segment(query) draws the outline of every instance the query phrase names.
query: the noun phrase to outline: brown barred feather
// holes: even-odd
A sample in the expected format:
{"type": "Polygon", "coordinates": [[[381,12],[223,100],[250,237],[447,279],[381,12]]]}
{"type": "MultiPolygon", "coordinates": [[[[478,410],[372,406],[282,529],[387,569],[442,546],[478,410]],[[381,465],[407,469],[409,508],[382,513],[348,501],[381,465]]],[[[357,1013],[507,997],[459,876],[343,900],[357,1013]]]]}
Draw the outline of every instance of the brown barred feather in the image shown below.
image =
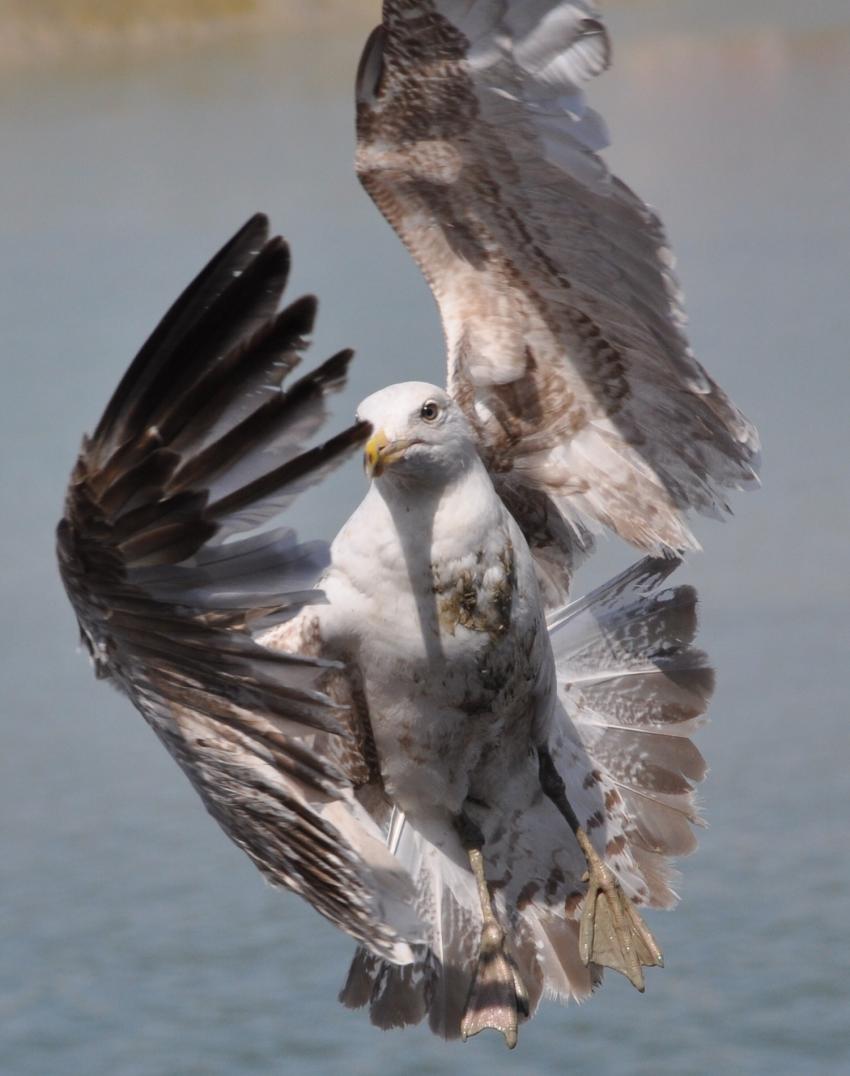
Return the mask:
{"type": "Polygon", "coordinates": [[[306,298],[275,314],[289,269],[289,251],[281,239],[267,239],[267,221],[257,215],[229,242],[177,301],[132,363],[75,465],[57,538],[60,571],[98,675],[110,678],[134,702],[196,787],[211,814],[272,882],[294,889],[354,937],[395,959],[410,953],[405,937],[416,932],[408,904],[411,882],[384,849],[382,830],[354,796],[375,766],[362,757],[364,712],[338,693],[335,700],[326,691],[329,674],[345,678],[345,670],[316,649],[275,654],[252,640],[255,624],[282,625],[319,597],[313,584],[328,560],[324,543],[300,543],[292,531],[279,529],[222,544],[222,536],[240,530],[233,513],[250,508],[260,522],[278,509],[266,502],[272,493],[287,503],[342,462],[364,442],[370,427],[360,422],[320,445],[309,444],[325,419],[324,398],[344,384],[351,351],[333,357],[287,389],[281,383],[296,364],[315,315],[315,299],[306,298]],[[264,389],[256,398],[244,405],[248,385],[264,389]],[[222,495],[219,476],[237,476],[222,495]],[[275,445],[274,466],[259,448],[275,445]]]}
{"type": "Polygon", "coordinates": [[[484,459],[498,481],[511,485],[512,509],[537,557],[546,601],[554,608],[565,600],[570,570],[552,571],[556,556],[569,565],[585,545],[581,519],[610,528],[646,552],[669,553],[698,547],[684,518],[689,508],[714,515],[726,513],[726,491],[753,483],[760,453],[757,432],[694,358],[685,336],[682,302],[662,224],[640,198],[609,173],[598,151],[607,143],[603,121],[585,103],[582,86],[610,64],[609,36],[592,4],[545,0],[499,3],[494,0],[384,0],[382,25],[369,39],[360,63],[357,94],[358,178],[422,269],[439,305],[448,347],[448,385],[478,434],[484,459]],[[545,495],[561,525],[541,528],[537,493],[545,495]]]}

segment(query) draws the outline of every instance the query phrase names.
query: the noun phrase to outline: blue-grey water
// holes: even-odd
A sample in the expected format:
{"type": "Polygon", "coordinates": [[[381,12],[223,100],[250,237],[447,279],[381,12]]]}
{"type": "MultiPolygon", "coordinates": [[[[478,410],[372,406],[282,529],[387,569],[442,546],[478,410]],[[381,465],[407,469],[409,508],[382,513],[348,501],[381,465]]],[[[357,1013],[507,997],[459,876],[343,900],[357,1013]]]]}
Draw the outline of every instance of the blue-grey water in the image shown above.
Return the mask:
{"type": "MultiPolygon", "coordinates": [[[[115,380],[167,303],[225,236],[255,209],[265,208],[294,244],[293,293],[315,289],[323,299],[315,355],[350,344],[359,352],[351,387],[339,401],[340,422],[364,394],[393,379],[441,377],[441,337],[431,299],[407,257],[352,178],[351,86],[358,40],[248,40],[181,53],[58,65],[0,77],[0,261],[2,553],[2,749],[0,753],[0,1071],[11,1076],[233,1076],[358,1073],[747,1074],[834,1074],[850,1071],[850,716],[848,712],[848,449],[850,445],[850,12],[845,0],[609,5],[618,62],[592,91],[611,123],[614,165],[663,212],[679,255],[697,352],[762,430],[765,447],[764,489],[736,499],[734,521],[698,525],[707,551],[683,569],[702,591],[702,637],[721,670],[712,723],[699,740],[713,768],[702,795],[710,826],[684,870],[681,907],[651,919],[669,960],[642,998],[615,977],[583,1008],[546,1005],[509,1056],[496,1036],[447,1046],[420,1030],[384,1034],[334,1001],[353,945],[292,896],[271,891],[204,813],[193,792],[130,705],[90,676],[54,568],[51,535],[80,433],[93,424],[115,380]]],[[[303,509],[303,527],[330,533],[361,496],[363,478],[355,465],[333,483],[332,509],[315,499],[303,509]]],[[[590,582],[628,561],[629,551],[610,541],[584,578],[590,582]]]]}

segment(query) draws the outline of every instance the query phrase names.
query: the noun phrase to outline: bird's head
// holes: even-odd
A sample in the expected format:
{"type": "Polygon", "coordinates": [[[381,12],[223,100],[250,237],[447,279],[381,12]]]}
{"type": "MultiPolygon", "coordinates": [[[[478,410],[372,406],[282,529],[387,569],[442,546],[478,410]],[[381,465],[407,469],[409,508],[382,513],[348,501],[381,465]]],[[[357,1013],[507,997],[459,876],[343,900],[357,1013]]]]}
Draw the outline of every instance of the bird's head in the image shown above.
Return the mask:
{"type": "Polygon", "coordinates": [[[476,441],[468,423],[455,401],[442,389],[426,383],[408,382],[388,387],[370,396],[359,405],[357,419],[371,423],[373,432],[365,447],[365,467],[370,478],[393,482],[397,481],[438,485],[447,484],[468,469],[477,457],[476,441]]]}

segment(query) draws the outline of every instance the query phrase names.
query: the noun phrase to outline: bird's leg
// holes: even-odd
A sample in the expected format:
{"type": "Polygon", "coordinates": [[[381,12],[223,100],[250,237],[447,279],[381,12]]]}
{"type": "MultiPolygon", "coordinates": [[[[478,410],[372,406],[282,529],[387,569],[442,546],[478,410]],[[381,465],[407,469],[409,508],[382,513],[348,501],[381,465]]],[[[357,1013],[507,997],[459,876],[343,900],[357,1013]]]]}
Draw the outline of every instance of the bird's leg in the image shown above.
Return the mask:
{"type": "Polygon", "coordinates": [[[580,920],[579,950],[584,965],[592,963],[619,971],[642,993],[645,988],[643,966],[663,966],[663,956],[657,942],[621,888],[613,873],[597,853],[568,800],[564,783],[548,750],[542,747],[538,749],[540,783],[545,794],[553,802],[573,831],[586,860],[588,869],[585,879],[588,885],[580,920]]]}
{"type": "Polygon", "coordinates": [[[517,1042],[519,1016],[528,1016],[528,996],[514,963],[504,948],[505,934],[497,919],[484,871],[483,837],[477,827],[463,814],[457,821],[458,833],[466,849],[478,889],[483,921],[478,960],[461,1025],[463,1041],[487,1028],[502,1032],[508,1048],[513,1049],[517,1042]]]}

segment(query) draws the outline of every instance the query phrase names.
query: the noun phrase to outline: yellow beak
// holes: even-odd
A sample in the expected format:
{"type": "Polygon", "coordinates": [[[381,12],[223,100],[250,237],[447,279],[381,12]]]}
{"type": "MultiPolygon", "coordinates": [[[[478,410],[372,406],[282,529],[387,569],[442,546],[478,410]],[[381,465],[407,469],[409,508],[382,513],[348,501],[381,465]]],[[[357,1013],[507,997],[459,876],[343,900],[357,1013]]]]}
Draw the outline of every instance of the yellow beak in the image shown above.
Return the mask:
{"type": "Polygon", "coordinates": [[[377,430],[366,443],[364,451],[364,461],[366,472],[370,479],[379,477],[383,474],[386,467],[402,457],[409,446],[409,442],[404,440],[390,442],[383,430],[377,430]]]}

